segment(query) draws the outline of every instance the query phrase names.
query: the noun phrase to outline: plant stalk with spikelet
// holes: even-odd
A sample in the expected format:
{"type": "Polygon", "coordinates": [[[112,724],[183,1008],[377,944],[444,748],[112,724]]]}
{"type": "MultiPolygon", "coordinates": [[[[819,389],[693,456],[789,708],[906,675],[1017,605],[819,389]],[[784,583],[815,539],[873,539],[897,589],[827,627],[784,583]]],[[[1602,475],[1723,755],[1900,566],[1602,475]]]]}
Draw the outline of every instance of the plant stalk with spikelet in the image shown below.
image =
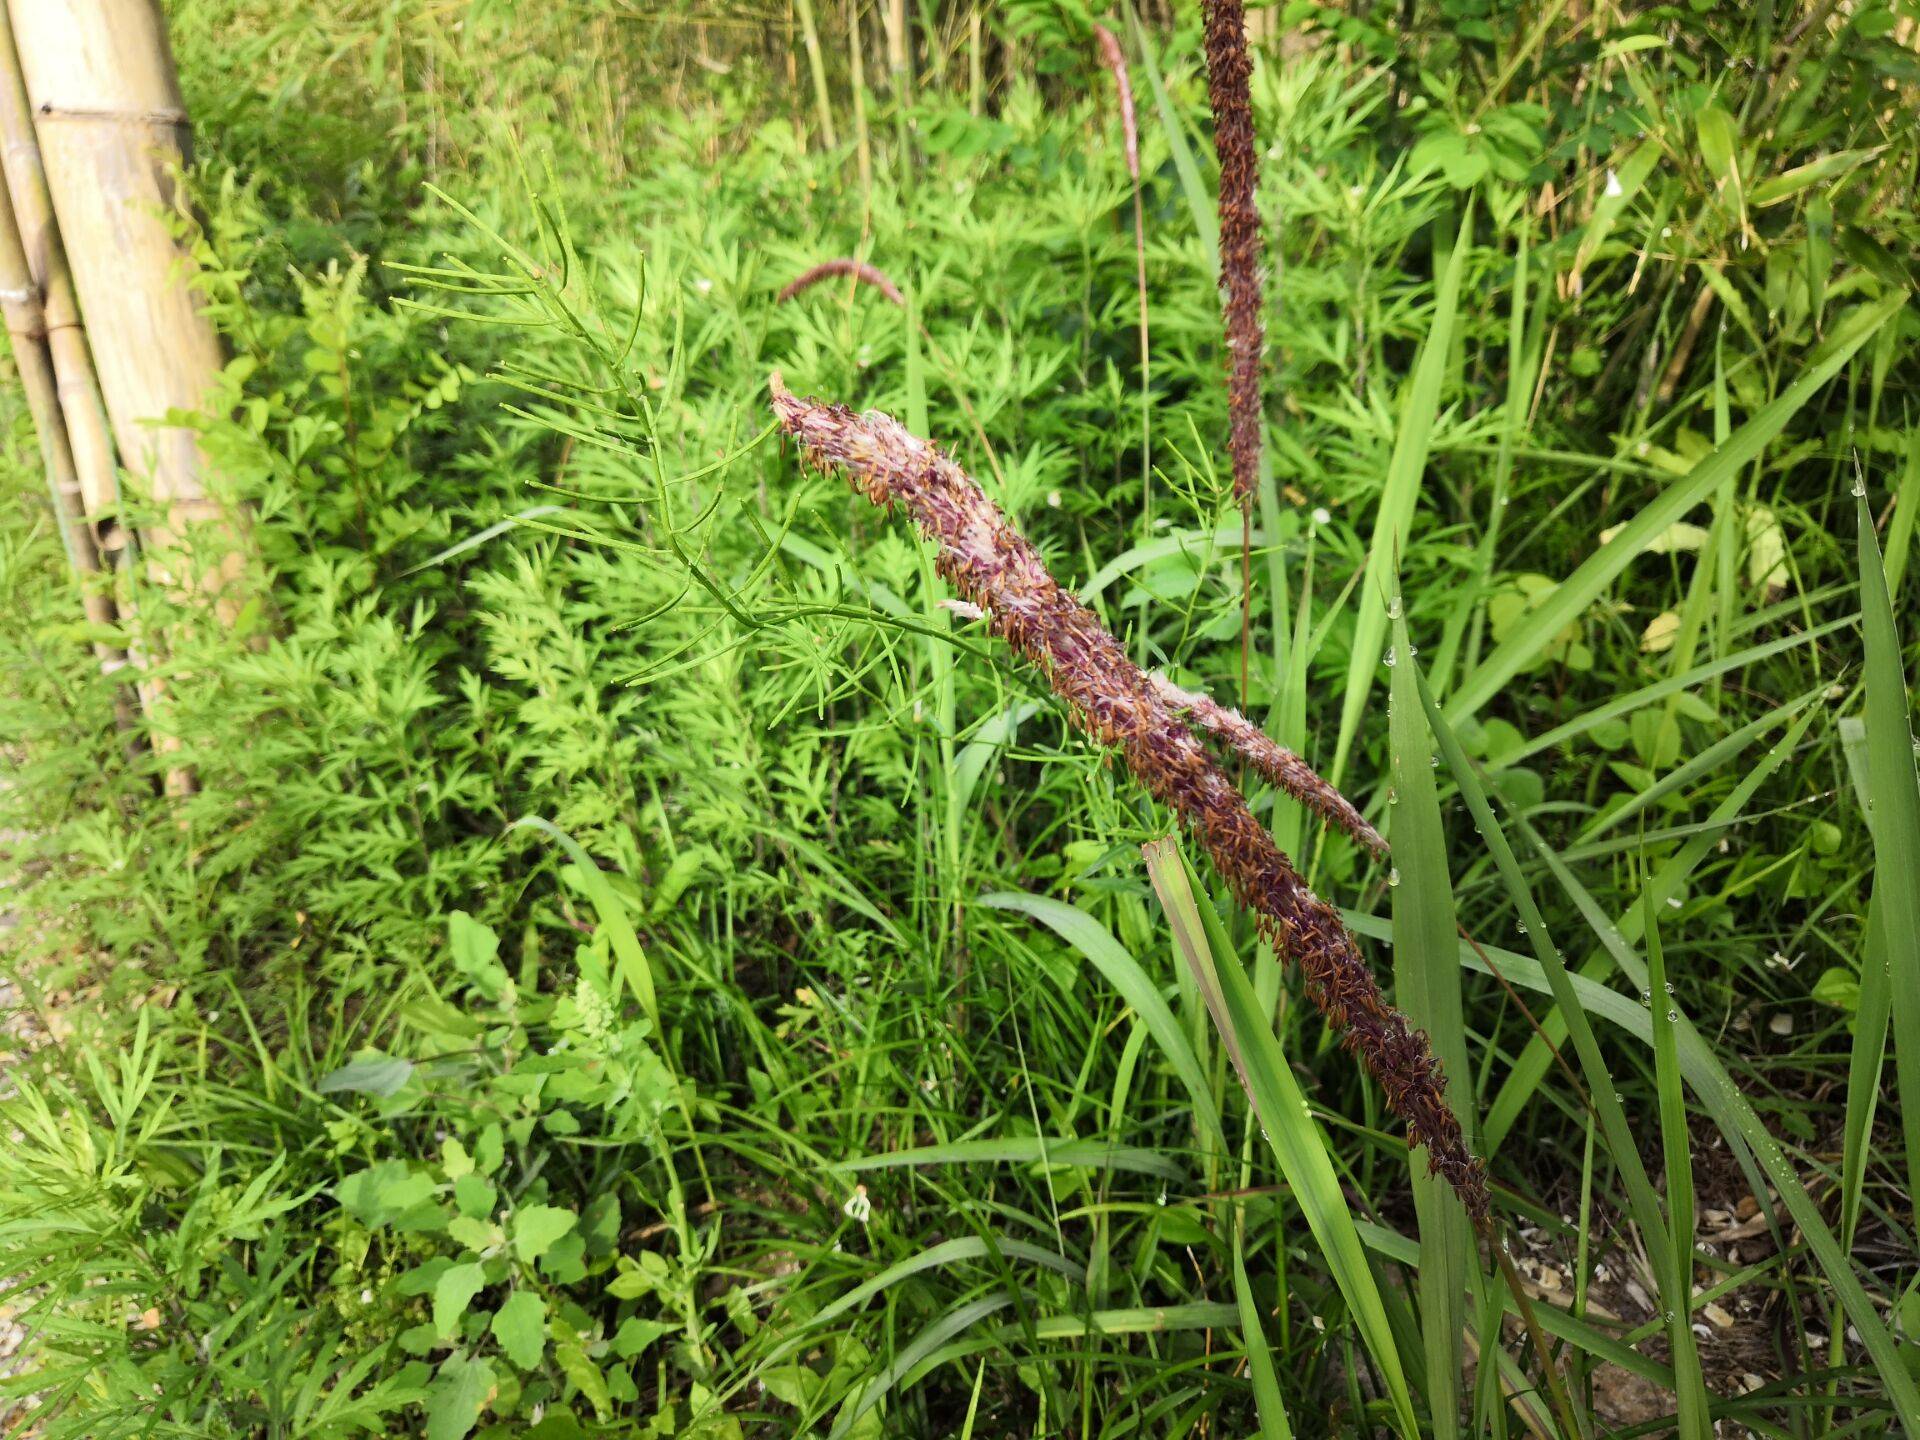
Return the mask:
{"type": "Polygon", "coordinates": [[[1385,1000],[1356,943],[1334,910],[1312,892],[1252,813],[1242,795],[1147,675],[1134,665],[1098,617],[1054,580],[1038,553],[959,466],[887,415],[802,399],[787,391],[776,373],[771,382],[775,417],[813,465],[841,470],[855,489],[876,505],[900,504],[936,548],[936,567],[964,599],[981,608],[991,629],[1038,668],[1084,730],[1118,750],[1132,773],[1194,835],[1275,948],[1301,966],[1311,997],[1381,1086],[1390,1108],[1405,1122],[1411,1143],[1428,1148],[1431,1169],[1453,1185],[1470,1214],[1483,1222],[1489,1211],[1484,1175],[1445,1099],[1443,1074],[1425,1036],[1385,1000]]]}

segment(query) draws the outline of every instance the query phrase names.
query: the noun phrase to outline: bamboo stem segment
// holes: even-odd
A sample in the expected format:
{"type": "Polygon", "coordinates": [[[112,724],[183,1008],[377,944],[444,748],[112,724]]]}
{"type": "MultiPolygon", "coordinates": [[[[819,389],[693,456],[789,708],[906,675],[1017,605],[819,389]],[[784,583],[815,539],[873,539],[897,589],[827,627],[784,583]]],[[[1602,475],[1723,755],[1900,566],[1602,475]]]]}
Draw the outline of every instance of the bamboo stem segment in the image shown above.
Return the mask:
{"type": "Polygon", "coordinates": [[[64,427],[80,489],[81,503],[96,549],[104,554],[118,550],[124,542],[114,519],[118,498],[113,442],[47,182],[10,18],[4,0],[0,0],[0,162],[29,276],[40,300],[64,427]]]}
{"type": "Polygon", "coordinates": [[[72,570],[82,589],[84,607],[89,620],[107,626],[114,618],[111,604],[96,583],[101,561],[83,513],[80,483],[63,416],[49,348],[45,313],[26,258],[12,206],[4,187],[0,187],[0,302],[16,368],[38,438],[53,511],[72,570]]]}
{"type": "MultiPolygon", "coordinates": [[[[191,430],[162,423],[168,412],[198,410],[223,364],[218,338],[191,291],[192,260],[168,220],[183,204],[176,177],[186,158],[187,122],[156,0],[11,0],[11,17],[44,173],[76,297],[95,341],[92,356],[114,440],[125,469],[147,482],[168,516],[160,539],[178,537],[190,524],[219,527],[236,557],[244,545],[244,529],[208,494],[198,442],[191,430]]],[[[225,591],[234,569],[228,565],[216,588],[225,591]]]]}

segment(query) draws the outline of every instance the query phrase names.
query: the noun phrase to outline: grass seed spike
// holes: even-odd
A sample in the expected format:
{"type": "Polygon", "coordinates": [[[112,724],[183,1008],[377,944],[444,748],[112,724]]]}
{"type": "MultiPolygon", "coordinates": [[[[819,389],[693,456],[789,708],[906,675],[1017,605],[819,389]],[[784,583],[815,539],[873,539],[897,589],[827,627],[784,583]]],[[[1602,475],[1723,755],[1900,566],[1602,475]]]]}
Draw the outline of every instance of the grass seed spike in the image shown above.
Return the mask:
{"type": "Polygon", "coordinates": [[[1406,1124],[1411,1143],[1428,1149],[1431,1169],[1454,1186],[1470,1214],[1484,1222],[1489,1207],[1484,1175],[1445,1099],[1443,1074],[1425,1036],[1385,999],[1352,936],[1333,909],[1315,895],[1252,813],[1243,796],[1148,676],[1138,668],[1091,610],[1057,584],[1036,550],[956,462],[888,416],[797,397],[774,374],[770,382],[776,419],[818,469],[840,469],[855,489],[878,507],[899,503],[936,549],[936,567],[964,598],[981,608],[992,631],[1038,667],[1084,730],[1118,750],[1137,780],[1178,815],[1279,952],[1300,965],[1315,1003],[1381,1086],[1390,1107],[1406,1124]]]}

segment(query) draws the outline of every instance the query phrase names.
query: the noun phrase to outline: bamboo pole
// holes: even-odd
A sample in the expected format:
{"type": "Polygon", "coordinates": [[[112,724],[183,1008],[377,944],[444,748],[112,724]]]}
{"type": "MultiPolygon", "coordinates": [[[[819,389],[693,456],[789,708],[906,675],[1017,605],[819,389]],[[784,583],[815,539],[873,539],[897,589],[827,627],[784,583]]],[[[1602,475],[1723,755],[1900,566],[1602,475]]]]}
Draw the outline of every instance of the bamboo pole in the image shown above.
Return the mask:
{"type": "Polygon", "coordinates": [[[864,207],[871,210],[872,180],[872,157],[865,99],[866,85],[864,71],[860,17],[860,0],[848,0],[849,65],[858,170],[864,207]]]}
{"type": "Polygon", "coordinates": [[[63,422],[80,489],[80,501],[96,550],[105,555],[120,549],[123,539],[111,517],[117,510],[117,483],[112,439],[46,179],[9,16],[4,0],[0,0],[0,162],[30,277],[40,299],[63,422]]]}
{"type": "MultiPolygon", "coordinates": [[[[128,666],[128,653],[108,637],[118,617],[102,573],[101,558],[83,510],[82,489],[61,406],[40,291],[30,270],[7,189],[0,183],[0,299],[15,365],[37,435],[53,514],[81,600],[83,612],[95,631],[91,645],[103,675],[113,675],[128,666]]],[[[125,684],[116,684],[113,698],[115,721],[131,754],[137,743],[137,713],[125,684]]]]}
{"type": "MultiPolygon", "coordinates": [[[[192,260],[168,220],[183,204],[176,179],[187,153],[188,127],[157,0],[9,0],[17,52],[51,199],[76,295],[95,341],[92,357],[115,442],[124,468],[148,482],[167,519],[156,538],[171,542],[191,528],[226,541],[219,573],[202,585],[229,619],[238,608],[237,579],[248,543],[243,522],[208,494],[198,440],[188,428],[155,424],[171,410],[198,410],[223,365],[218,336],[191,291],[192,260]]],[[[178,591],[183,581],[160,577],[178,591]]]]}
{"type": "Polygon", "coordinates": [[[103,626],[114,623],[113,606],[99,585],[100,557],[82,511],[81,487],[61,407],[49,346],[45,313],[23,247],[11,202],[4,187],[0,185],[0,302],[16,369],[36,431],[54,516],[72,569],[81,588],[85,613],[90,621],[103,626]]]}
{"type": "Polygon", "coordinates": [[[818,28],[811,0],[795,0],[802,31],[803,43],[808,59],[822,139],[827,149],[836,148],[838,143],[834,126],[828,86],[818,28]]]}

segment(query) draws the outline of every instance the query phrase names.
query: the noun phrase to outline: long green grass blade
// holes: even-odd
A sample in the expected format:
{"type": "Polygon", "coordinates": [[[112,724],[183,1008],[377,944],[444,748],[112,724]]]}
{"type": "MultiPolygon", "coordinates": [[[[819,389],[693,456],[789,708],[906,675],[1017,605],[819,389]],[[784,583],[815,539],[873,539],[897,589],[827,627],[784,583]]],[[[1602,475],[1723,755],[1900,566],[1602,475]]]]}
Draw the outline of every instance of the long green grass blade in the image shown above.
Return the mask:
{"type": "Polygon", "coordinates": [[[1178,112],[1172,102],[1158,65],[1150,38],[1139,19],[1131,2],[1125,6],[1128,23],[1169,147],[1169,151],[1187,207],[1206,258],[1209,277],[1217,276],[1219,269],[1218,221],[1212,198],[1204,182],[1178,112]]]}
{"type": "Polygon", "coordinates": [[[1878,910],[1891,996],[1892,1047],[1910,1195],[1920,1194],[1920,1079],[1920,783],[1916,779],[1913,718],[1896,621],[1863,486],[1855,489],[1865,655],[1865,733],[1871,801],[1870,824],[1875,860],[1873,903],[1878,910]]]}
{"type": "Polygon", "coordinates": [[[1437,287],[1433,316],[1402,400],[1396,435],[1374,521],[1364,579],[1358,596],[1354,632],[1333,759],[1327,779],[1338,786],[1371,690],[1388,624],[1388,593],[1393,589],[1400,556],[1405,552],[1418,503],[1452,349],[1454,327],[1466,257],[1472,243],[1473,214],[1470,204],[1460,222],[1456,240],[1437,287]]]}
{"type": "MultiPolygon", "coordinates": [[[[1894,1341],[1846,1252],[1841,1248],[1795,1168],[1712,1049],[1682,1011],[1676,1022],[1676,1040],[1682,1072],[1729,1143],[1744,1143],[1801,1230],[1826,1279],[1832,1285],[1873,1360],[1895,1410],[1909,1435],[1920,1440],[1920,1393],[1894,1341]]],[[[1644,990],[1650,983],[1646,967],[1557,855],[1520,820],[1516,823],[1626,975],[1644,990]]],[[[1645,1038],[1652,1040],[1649,1020],[1645,1038]]]]}
{"type": "Polygon", "coordinates": [[[1134,957],[1098,921],[1078,907],[1059,900],[1017,892],[994,892],[981,897],[978,903],[986,907],[1021,912],[1041,921],[1084,956],[1140,1017],[1193,1104],[1196,1118],[1223,1141],[1225,1137],[1211,1088],[1201,1064],[1172,1010],[1134,957]]]}
{"type": "Polygon", "coordinates": [[[1666,488],[1529,612],[1447,701],[1447,716],[1456,721],[1473,715],[1540,654],[1546,645],[1580,615],[1655,537],[1761,455],[1795,415],[1907,301],[1903,292],[1859,307],[1841,323],[1795,381],[1682,478],[1666,488]]]}
{"type": "MultiPolygon", "coordinates": [[[[1860,989],[1849,1059],[1847,1098],[1843,1135],[1839,1236],[1842,1246],[1851,1251],[1859,1218],[1868,1163],[1875,1151],[1871,1131],[1881,1092],[1886,1040],[1892,1011],[1891,980],[1883,905],[1877,896],[1869,902],[1859,982],[1860,989]]],[[[1871,816],[1871,786],[1864,721],[1855,716],[1841,719],[1839,729],[1850,778],[1863,812],[1871,816]]]]}
{"type": "MultiPolygon", "coordinates": [[[[1432,748],[1411,677],[1413,668],[1407,628],[1397,596],[1390,605],[1393,650],[1409,660],[1392,668],[1390,733],[1392,781],[1389,833],[1395,866],[1390,875],[1396,999],[1413,1023],[1426,1031],[1449,1079],[1447,1096],[1471,1142],[1474,1131],[1470,1068],[1461,1000],[1454,899],[1432,765],[1432,748]]],[[[1414,1197],[1419,1229],[1419,1299],[1430,1421],[1436,1437],[1457,1435],[1468,1291],[1477,1278],[1471,1223],[1451,1185],[1427,1173],[1425,1161],[1410,1152],[1414,1197]]]]}
{"type": "Polygon", "coordinates": [[[1232,1256],[1236,1305],[1246,1350],[1263,1440],[1291,1440],[1292,1431],[1280,1389],[1271,1351],[1266,1340],[1265,1329],[1246,1268],[1244,1256],[1244,1226],[1236,1222],[1232,1256]]]}
{"type": "Polygon", "coordinates": [[[1397,1425],[1408,1438],[1419,1433],[1405,1374],[1383,1303],[1331,1159],[1327,1139],[1313,1119],[1267,1016],[1262,1012],[1241,964],[1228,949],[1216,949],[1214,935],[1225,937],[1216,912],[1208,924],[1211,903],[1198,900],[1190,872],[1173,839],[1144,845],[1150,877],[1171,925],[1177,946],[1189,965],[1286,1180],[1352,1315],[1362,1341],[1385,1382],[1397,1425]]]}
{"type": "MultiPolygon", "coordinates": [[[[1744,813],[1748,801],[1795,751],[1817,711],[1803,710],[1780,743],[1764,752],[1708,816],[1708,820],[1656,871],[1644,890],[1613,922],[1629,941],[1639,937],[1649,897],[1656,908],[1678,893],[1701,862],[1713,852],[1726,827],[1744,813]]],[[[1529,1039],[1487,1111],[1484,1134],[1488,1149],[1494,1149],[1510,1130],[1552,1064],[1548,1043],[1558,1044],[1567,1034],[1567,1025],[1557,1006],[1540,1019],[1541,1034],[1529,1039]]],[[[1615,961],[1603,944],[1580,969],[1581,976],[1597,981],[1612,971],[1615,961]]]]}
{"type": "MultiPolygon", "coordinates": [[[[1669,1004],[1674,988],[1668,978],[1658,927],[1649,901],[1645,931],[1651,999],[1649,1010],[1654,1054],[1657,1109],[1667,1186],[1668,1238],[1671,1271],[1663,1280],[1668,1296],[1692,1296],[1694,1212],[1691,1141],[1675,1036],[1679,1012],[1669,1004]]],[[[1710,1440],[1711,1426],[1699,1351],[1692,1329],[1691,1303],[1666,1308],[1666,1327],[1676,1380],[1677,1434],[1684,1440],[1710,1440]]]]}
{"type": "Polygon", "coordinates": [[[1623,1109],[1622,1099],[1545,920],[1522,873],[1513,850],[1494,815],[1478,773],[1465,754],[1416,666],[1413,676],[1421,704],[1441,754],[1519,916],[1522,933],[1526,934],[1567,1024],[1585,1085],[1627,1192],[1630,1207],[1644,1234],[1656,1273],[1667,1273],[1664,1219],[1623,1109]]]}

